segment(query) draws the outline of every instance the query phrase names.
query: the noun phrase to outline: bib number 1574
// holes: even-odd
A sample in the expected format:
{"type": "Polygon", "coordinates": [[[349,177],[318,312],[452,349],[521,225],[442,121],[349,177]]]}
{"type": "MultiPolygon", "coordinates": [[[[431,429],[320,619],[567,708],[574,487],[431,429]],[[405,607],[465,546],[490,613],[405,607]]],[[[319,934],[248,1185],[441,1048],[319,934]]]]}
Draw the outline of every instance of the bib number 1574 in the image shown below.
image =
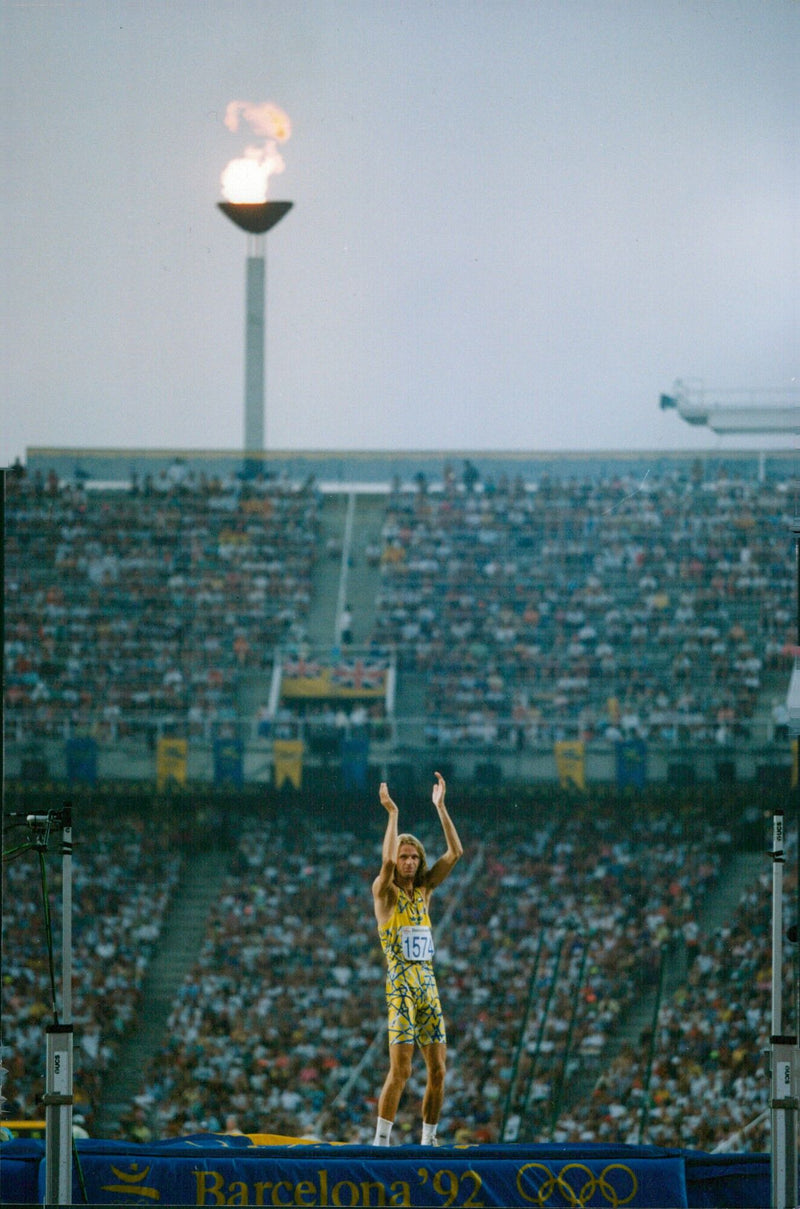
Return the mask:
{"type": "Polygon", "coordinates": [[[402,928],[401,941],[403,957],[407,961],[423,961],[432,960],[434,953],[434,945],[431,931],[429,927],[421,926],[407,926],[402,928]]]}

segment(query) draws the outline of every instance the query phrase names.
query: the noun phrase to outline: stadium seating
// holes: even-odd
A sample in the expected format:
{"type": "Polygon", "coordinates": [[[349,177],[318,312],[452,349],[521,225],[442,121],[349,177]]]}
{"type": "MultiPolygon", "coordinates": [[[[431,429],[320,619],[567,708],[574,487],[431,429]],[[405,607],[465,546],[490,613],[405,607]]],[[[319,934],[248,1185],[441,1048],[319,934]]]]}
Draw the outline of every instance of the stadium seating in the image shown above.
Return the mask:
{"type": "Polygon", "coordinates": [[[210,740],[217,729],[237,721],[236,688],[242,673],[271,667],[275,644],[293,633],[307,611],[316,551],[317,497],[312,487],[296,488],[266,479],[247,484],[235,480],[165,486],[160,490],[148,482],[131,490],[88,490],[23,480],[9,480],[6,544],[6,734],[17,740],[87,734],[109,742],[171,733],[210,740]]]}
{"type": "MultiPolygon", "coordinates": [[[[670,744],[745,745],[772,675],[784,675],[795,636],[791,482],[704,475],[674,464],[645,475],[461,483],[446,475],[442,490],[391,491],[379,543],[368,555],[382,568],[370,649],[393,654],[399,675],[422,675],[429,746],[476,750],[476,781],[491,796],[499,754],[576,737],[589,741],[636,735],[670,744]]],[[[590,804],[551,817],[543,805],[466,824],[464,865],[436,900],[437,965],[449,1031],[448,1091],[442,1132],[454,1140],[494,1142],[510,1130],[531,1138],[711,1147],[760,1116],[769,1090],[759,1063],[768,1024],[765,886],[751,887],[731,924],[710,938],[696,936],[697,905],[716,886],[730,839],[720,818],[665,809],[655,820],[594,812],[590,804]],[[655,980],[665,945],[691,956],[686,984],[662,1008],[652,1055],[628,1045],[611,1061],[618,1025],[655,980]]],[[[109,745],[179,733],[202,744],[240,720],[238,686],[248,672],[270,673],[276,649],[302,651],[325,504],[311,484],[167,477],[120,490],[23,477],[9,479],[6,520],[6,735],[17,742],[88,734],[109,745]]],[[[146,1076],[123,1129],[131,1139],[230,1128],[369,1141],[383,1061],[383,964],[371,918],[370,882],[377,868],[381,826],[376,806],[376,835],[300,818],[243,818],[240,845],[196,964],[172,1010],[169,1041],[146,1076]]],[[[103,1076],[138,1012],[142,974],[167,912],[179,869],[169,824],[105,819],[76,855],[76,1001],[78,1106],[88,1125],[103,1094],[103,1076]]],[[[21,942],[4,958],[4,1094],[30,1115],[41,1092],[43,1027],[49,1008],[35,866],[29,857],[8,865],[4,928],[21,942]]],[[[422,1066],[413,1075],[396,1129],[399,1141],[413,1137],[422,1066]]],[[[312,737],[328,727],[327,708],[311,703],[302,722],[312,737]]],[[[293,735],[296,716],[271,719],[271,736],[293,735]]],[[[743,1136],[744,1147],[764,1147],[768,1120],[743,1136]]],[[[369,724],[390,733],[380,708],[369,724]]],[[[435,855],[439,836],[424,836],[435,855]]]]}
{"type": "Polygon", "coordinates": [[[503,482],[484,492],[467,492],[453,478],[444,492],[395,493],[389,500],[383,529],[382,578],[373,640],[397,645],[401,667],[425,672],[428,741],[439,745],[512,748],[563,738],[614,738],[631,733],[671,743],[709,741],[724,744],[747,739],[765,672],[786,665],[783,648],[794,640],[790,603],[794,594],[788,484],[722,477],[712,481],[677,470],[634,480],[503,482]]]}

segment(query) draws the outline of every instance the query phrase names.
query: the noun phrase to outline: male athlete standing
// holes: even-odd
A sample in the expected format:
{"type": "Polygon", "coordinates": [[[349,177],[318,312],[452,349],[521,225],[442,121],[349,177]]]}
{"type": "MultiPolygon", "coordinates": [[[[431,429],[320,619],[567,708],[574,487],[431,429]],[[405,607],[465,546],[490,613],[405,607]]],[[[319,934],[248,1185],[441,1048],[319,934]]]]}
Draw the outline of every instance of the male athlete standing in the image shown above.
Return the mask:
{"type": "Polygon", "coordinates": [[[387,992],[390,1068],[379,1098],[375,1145],[388,1146],[396,1111],[411,1070],[414,1044],[419,1043],[427,1068],[427,1081],[422,1108],[422,1145],[434,1145],[443,1099],[446,1053],[445,1027],[432,964],[434,949],[428,910],[431,893],[450,873],[464,850],[445,806],[446,781],[438,771],[431,798],[441,821],[447,848],[429,870],[423,845],[411,834],[398,834],[398,809],[383,782],[380,787],[380,801],[389,814],[383,844],[381,870],[372,887],[380,940],[387,963],[387,992]]]}

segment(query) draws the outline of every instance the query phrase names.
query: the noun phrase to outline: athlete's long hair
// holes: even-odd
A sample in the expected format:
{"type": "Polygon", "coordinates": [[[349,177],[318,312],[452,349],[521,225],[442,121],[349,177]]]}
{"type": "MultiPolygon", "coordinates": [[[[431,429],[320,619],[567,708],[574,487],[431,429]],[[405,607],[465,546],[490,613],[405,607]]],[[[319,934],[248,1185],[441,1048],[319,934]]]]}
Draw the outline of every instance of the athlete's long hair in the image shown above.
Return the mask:
{"type": "Polygon", "coordinates": [[[425,848],[419,839],[410,833],[404,833],[398,836],[397,851],[399,852],[400,846],[404,844],[408,844],[414,847],[420,857],[420,861],[415,875],[414,886],[418,887],[423,884],[427,875],[428,869],[425,848]]]}

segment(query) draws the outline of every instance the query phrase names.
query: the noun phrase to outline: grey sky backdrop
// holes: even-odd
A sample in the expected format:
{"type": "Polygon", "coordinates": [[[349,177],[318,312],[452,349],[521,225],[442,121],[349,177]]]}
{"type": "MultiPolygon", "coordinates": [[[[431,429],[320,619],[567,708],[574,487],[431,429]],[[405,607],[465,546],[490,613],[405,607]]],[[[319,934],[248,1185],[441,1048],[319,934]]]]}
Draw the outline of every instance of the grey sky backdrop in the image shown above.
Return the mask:
{"type": "Polygon", "coordinates": [[[700,377],[709,387],[788,388],[800,380],[800,157],[800,4],[795,0],[402,0],[40,0],[3,0],[3,325],[0,463],[39,445],[236,449],[242,444],[245,238],[218,211],[220,172],[253,139],[244,126],[232,133],[223,122],[228,101],[275,102],[292,120],[283,175],[271,178],[270,199],[292,199],[295,208],[268,237],[268,445],[282,449],[634,449],[719,447],[720,439],[657,408],[676,377],[700,377]]]}

